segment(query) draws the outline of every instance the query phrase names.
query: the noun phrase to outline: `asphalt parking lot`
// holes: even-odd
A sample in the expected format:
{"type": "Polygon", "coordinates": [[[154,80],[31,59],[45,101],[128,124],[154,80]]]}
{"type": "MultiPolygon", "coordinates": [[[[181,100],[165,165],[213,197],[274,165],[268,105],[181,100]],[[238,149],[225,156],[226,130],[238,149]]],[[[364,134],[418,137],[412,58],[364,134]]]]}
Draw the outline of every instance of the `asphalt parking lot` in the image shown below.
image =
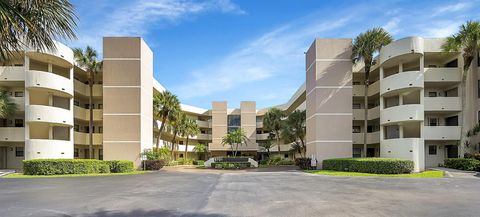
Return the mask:
{"type": "Polygon", "coordinates": [[[340,177],[313,175],[295,171],[244,172],[222,173],[195,171],[186,172],[166,170],[159,172],[128,176],[27,179],[0,179],[0,216],[167,216],[478,216],[480,212],[480,179],[443,178],[437,179],[385,178],[359,177],[340,177]]]}

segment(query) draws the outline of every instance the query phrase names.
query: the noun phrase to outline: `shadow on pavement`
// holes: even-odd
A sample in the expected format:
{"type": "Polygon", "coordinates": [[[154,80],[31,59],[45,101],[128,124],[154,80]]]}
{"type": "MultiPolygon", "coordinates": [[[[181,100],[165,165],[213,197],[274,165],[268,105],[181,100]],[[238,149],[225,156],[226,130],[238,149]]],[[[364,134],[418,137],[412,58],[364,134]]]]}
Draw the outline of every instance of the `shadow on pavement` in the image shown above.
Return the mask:
{"type": "MultiPolygon", "coordinates": [[[[227,215],[214,214],[198,213],[188,213],[179,211],[171,210],[150,210],[137,209],[130,211],[112,211],[100,210],[94,213],[81,214],[72,216],[78,216],[101,217],[149,217],[168,216],[191,217],[222,217],[227,215]]],[[[73,215],[59,215],[59,217],[69,217],[73,215]]]]}

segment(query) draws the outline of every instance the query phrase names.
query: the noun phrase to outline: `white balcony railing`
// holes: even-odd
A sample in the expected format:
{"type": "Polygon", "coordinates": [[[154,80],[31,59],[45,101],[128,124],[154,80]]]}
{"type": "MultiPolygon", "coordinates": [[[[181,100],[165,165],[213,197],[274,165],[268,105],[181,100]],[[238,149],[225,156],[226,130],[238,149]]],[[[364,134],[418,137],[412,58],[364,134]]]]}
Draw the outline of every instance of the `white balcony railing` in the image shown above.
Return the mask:
{"type": "Polygon", "coordinates": [[[21,142],[25,141],[25,128],[23,127],[0,127],[0,141],[11,142],[21,142]]]}
{"type": "Polygon", "coordinates": [[[424,132],[423,130],[425,140],[460,140],[461,131],[460,126],[424,126],[424,132]]]}

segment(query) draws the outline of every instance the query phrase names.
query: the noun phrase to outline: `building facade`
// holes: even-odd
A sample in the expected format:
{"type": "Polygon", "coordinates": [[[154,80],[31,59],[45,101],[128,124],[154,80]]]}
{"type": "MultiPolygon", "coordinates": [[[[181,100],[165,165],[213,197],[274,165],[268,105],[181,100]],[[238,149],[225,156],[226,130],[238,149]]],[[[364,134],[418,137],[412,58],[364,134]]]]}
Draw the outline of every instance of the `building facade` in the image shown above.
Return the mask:
{"type": "MultiPolygon", "coordinates": [[[[415,37],[408,37],[394,42],[381,49],[371,70],[368,90],[369,100],[366,106],[363,100],[365,75],[361,64],[353,66],[351,59],[352,39],[316,39],[306,53],[306,80],[285,104],[274,106],[288,113],[298,109],[306,110],[307,156],[316,158],[319,168],[323,159],[341,157],[391,157],[414,160],[416,172],[440,165],[445,158],[458,157],[461,125],[467,130],[478,122],[479,101],[478,86],[478,60],[473,64],[467,78],[466,114],[461,121],[461,75],[463,63],[460,53],[444,53],[440,50],[444,40],[415,37]],[[367,149],[363,150],[364,132],[367,132],[367,149]],[[369,121],[367,129],[362,126],[365,119],[369,121]],[[364,116],[364,108],[368,108],[368,116],[364,116]]],[[[92,90],[88,87],[86,71],[76,66],[71,48],[58,43],[56,51],[42,51],[27,49],[0,66],[0,87],[10,94],[17,107],[16,115],[0,121],[0,168],[21,168],[23,159],[56,158],[89,158],[89,97],[92,92],[94,128],[92,134],[94,147],[92,155],[97,159],[124,159],[134,161],[136,166],[140,166],[140,153],[153,147],[161,123],[152,116],[152,95],[166,90],[153,77],[153,53],[144,41],[137,37],[105,37],[103,43],[103,72],[96,73],[92,90]]],[[[241,128],[245,131],[249,140],[248,144],[239,147],[240,154],[263,158],[267,150],[260,145],[268,139],[269,133],[263,128],[263,117],[269,108],[257,108],[254,101],[240,102],[240,108],[229,108],[227,101],[215,101],[209,109],[182,104],[181,109],[191,118],[197,121],[201,133],[189,140],[189,145],[185,146],[186,138],[178,137],[174,150],[176,158],[183,158],[186,150],[190,158],[196,158],[194,146],[201,143],[208,146],[209,156],[222,156],[231,154],[231,147],[221,144],[222,137],[230,131],[241,128]]],[[[291,145],[281,143],[279,153],[276,145],[269,151],[280,157],[292,158],[297,154],[290,152],[291,145]]],[[[170,130],[161,133],[161,144],[171,148],[173,136],[170,130]]],[[[472,147],[478,151],[478,141],[471,141],[472,147]]]]}

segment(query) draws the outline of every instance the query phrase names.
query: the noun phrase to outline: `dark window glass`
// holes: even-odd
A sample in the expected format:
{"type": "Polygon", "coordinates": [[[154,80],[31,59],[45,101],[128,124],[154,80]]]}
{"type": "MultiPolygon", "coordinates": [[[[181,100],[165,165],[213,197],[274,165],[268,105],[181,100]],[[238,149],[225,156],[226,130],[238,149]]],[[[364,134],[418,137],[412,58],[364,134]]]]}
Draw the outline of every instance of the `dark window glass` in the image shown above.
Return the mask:
{"type": "Polygon", "coordinates": [[[429,148],[429,155],[436,155],[437,153],[437,146],[435,145],[430,145],[429,148]]]}
{"type": "Polygon", "coordinates": [[[16,157],[24,157],[24,147],[16,147],[15,149],[15,153],[16,157]]]}
{"type": "Polygon", "coordinates": [[[74,157],[79,157],[79,149],[78,148],[74,148],[74,157]]]}

